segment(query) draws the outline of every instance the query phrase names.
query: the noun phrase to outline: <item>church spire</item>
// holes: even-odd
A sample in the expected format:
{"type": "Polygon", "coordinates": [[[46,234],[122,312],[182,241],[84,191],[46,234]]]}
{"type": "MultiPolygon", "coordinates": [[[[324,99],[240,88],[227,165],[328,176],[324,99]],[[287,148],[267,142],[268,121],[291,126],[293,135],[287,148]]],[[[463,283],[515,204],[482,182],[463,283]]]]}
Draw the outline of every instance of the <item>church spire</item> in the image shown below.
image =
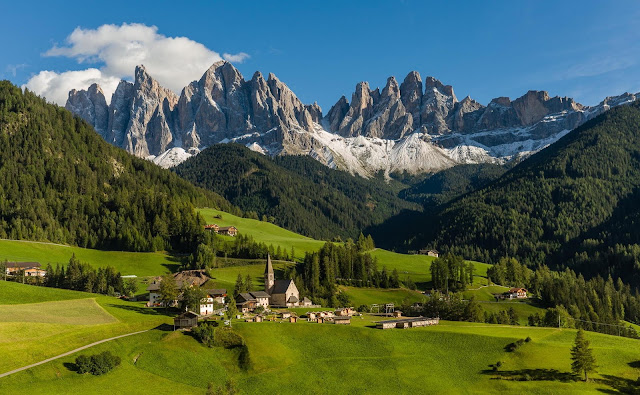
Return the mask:
{"type": "Polygon", "coordinates": [[[265,291],[269,294],[272,292],[275,282],[274,272],[270,254],[268,254],[267,261],[265,269],[264,276],[265,291]]]}

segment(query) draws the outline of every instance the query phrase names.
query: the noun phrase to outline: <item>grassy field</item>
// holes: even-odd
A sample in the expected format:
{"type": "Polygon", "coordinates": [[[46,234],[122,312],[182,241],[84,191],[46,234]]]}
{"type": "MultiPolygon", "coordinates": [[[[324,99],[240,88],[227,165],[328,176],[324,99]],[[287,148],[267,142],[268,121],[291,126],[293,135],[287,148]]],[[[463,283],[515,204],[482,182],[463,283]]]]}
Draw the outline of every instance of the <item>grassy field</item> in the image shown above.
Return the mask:
{"type": "Polygon", "coordinates": [[[400,306],[403,302],[407,302],[411,304],[415,302],[420,302],[424,299],[424,295],[419,292],[406,289],[388,289],[362,288],[346,286],[339,286],[340,290],[346,293],[349,297],[354,307],[362,305],[380,304],[393,303],[400,306]]]}
{"type": "Polygon", "coordinates": [[[50,262],[53,266],[57,263],[66,265],[73,254],[80,260],[89,264],[94,267],[103,267],[109,265],[114,267],[124,275],[151,276],[160,275],[177,269],[180,263],[178,258],[162,252],[150,253],[143,253],[97,250],[38,242],[7,240],[0,240],[0,260],[19,261],[33,261],[40,262],[43,268],[50,262]]]}
{"type": "Polygon", "coordinates": [[[10,282],[0,281],[0,349],[0,355],[10,355],[12,358],[0,358],[0,373],[44,359],[102,339],[126,333],[152,328],[172,320],[164,311],[144,308],[142,302],[128,302],[112,297],[86,293],[26,285],[10,282]]]}
{"type": "Polygon", "coordinates": [[[493,393],[510,391],[531,394],[566,393],[615,393],[639,377],[640,350],[638,341],[587,332],[599,366],[593,381],[587,383],[575,381],[569,373],[570,367],[569,351],[576,331],[554,329],[444,322],[437,326],[417,329],[383,331],[371,328],[373,318],[354,319],[351,326],[305,323],[234,323],[234,327],[245,339],[251,355],[252,367],[247,373],[239,369],[236,362],[237,351],[203,347],[189,334],[156,330],[95,347],[91,353],[109,349],[122,357],[122,365],[104,376],[79,375],[69,369],[75,356],[67,357],[0,380],[0,393],[21,393],[38,394],[57,393],[128,394],[165,393],[203,394],[209,383],[219,387],[231,379],[239,393],[446,393],[493,393]],[[510,354],[503,348],[509,343],[528,336],[533,340],[510,354]],[[502,366],[498,372],[493,372],[489,365],[501,360],[502,366]]]}

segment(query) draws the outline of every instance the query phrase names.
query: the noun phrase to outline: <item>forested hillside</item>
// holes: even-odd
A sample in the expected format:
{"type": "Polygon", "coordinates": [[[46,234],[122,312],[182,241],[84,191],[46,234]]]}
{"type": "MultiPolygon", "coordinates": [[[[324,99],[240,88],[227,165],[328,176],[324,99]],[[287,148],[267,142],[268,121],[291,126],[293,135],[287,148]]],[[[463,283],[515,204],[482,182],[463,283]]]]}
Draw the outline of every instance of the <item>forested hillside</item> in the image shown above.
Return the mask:
{"type": "Polygon", "coordinates": [[[246,212],[254,212],[260,217],[265,215],[277,224],[290,230],[319,239],[331,239],[336,236],[356,238],[364,228],[381,222],[406,208],[418,209],[418,206],[398,198],[393,188],[382,180],[368,180],[340,171],[330,169],[307,156],[280,156],[273,158],[254,152],[243,146],[234,144],[213,145],[174,169],[177,174],[196,185],[215,191],[246,212]]]}
{"type": "Polygon", "coordinates": [[[463,164],[446,169],[432,175],[404,190],[400,193],[400,197],[410,201],[432,206],[444,203],[454,198],[482,187],[503,175],[507,170],[506,166],[491,164],[463,164]]]}
{"type": "Polygon", "coordinates": [[[442,249],[457,252],[471,259],[493,262],[504,256],[515,257],[528,264],[548,263],[557,267],[568,266],[576,267],[581,273],[621,276],[628,282],[640,283],[640,199],[640,103],[613,109],[576,129],[553,145],[528,159],[488,186],[451,202],[433,220],[435,225],[431,233],[427,227],[414,241],[414,245],[433,244],[442,249]]]}
{"type": "Polygon", "coordinates": [[[39,240],[76,245],[84,247],[144,251],[168,249],[181,250],[192,250],[202,236],[202,221],[194,211],[194,206],[215,206],[232,211],[232,206],[220,196],[195,187],[170,172],[141,159],[136,158],[104,141],[87,123],[67,111],[13,85],[7,81],[0,81],[0,238],[39,240]]]}

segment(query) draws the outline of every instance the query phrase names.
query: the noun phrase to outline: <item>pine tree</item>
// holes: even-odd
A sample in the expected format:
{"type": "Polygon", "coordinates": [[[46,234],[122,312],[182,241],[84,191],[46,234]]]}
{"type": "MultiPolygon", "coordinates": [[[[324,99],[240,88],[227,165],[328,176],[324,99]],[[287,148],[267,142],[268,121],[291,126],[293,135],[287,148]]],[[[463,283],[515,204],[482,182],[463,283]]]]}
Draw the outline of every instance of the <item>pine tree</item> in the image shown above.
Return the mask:
{"type": "Polygon", "coordinates": [[[581,328],[577,333],[574,345],[571,350],[572,370],[575,374],[580,374],[584,373],[584,377],[585,381],[588,381],[588,373],[595,371],[596,365],[596,361],[591,348],[589,348],[590,342],[585,338],[583,330],[581,328]]]}

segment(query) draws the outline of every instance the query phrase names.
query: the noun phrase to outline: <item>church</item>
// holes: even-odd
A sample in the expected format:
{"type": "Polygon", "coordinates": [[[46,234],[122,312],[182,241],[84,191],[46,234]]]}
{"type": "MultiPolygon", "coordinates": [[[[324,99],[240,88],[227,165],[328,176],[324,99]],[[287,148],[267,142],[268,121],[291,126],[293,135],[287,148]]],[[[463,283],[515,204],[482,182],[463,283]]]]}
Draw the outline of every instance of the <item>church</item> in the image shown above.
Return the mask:
{"type": "Polygon", "coordinates": [[[291,307],[300,306],[299,292],[293,280],[275,280],[273,267],[270,255],[268,255],[264,275],[265,292],[271,296],[270,301],[270,305],[274,307],[291,307]]]}

